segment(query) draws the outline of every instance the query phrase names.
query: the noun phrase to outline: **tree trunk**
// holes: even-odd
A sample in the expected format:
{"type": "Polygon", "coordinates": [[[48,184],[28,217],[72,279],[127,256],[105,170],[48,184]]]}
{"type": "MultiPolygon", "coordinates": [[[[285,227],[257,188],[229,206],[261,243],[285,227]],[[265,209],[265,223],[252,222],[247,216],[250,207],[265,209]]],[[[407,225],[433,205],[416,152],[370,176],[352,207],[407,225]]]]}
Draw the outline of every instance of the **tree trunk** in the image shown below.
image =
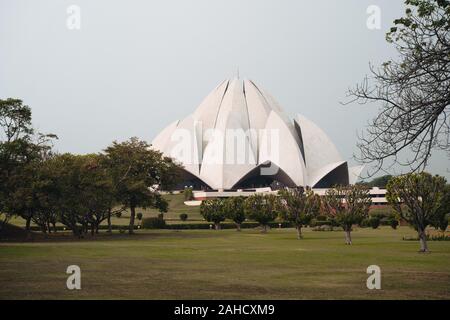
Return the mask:
{"type": "Polygon", "coordinates": [[[420,248],[420,252],[426,253],[424,252],[429,252],[427,243],[426,234],[424,230],[420,230],[422,231],[419,231],[420,248]]]}
{"type": "Polygon", "coordinates": [[[47,232],[46,224],[44,223],[40,223],[39,226],[41,230],[45,235],[47,232]]]}
{"type": "Polygon", "coordinates": [[[351,235],[351,231],[350,230],[346,230],[345,233],[346,244],[349,245],[353,244],[352,243],[351,235]]]}
{"type": "MultiPolygon", "coordinates": [[[[32,237],[31,230],[31,216],[30,216],[26,218],[26,228],[25,226],[26,234],[26,238],[29,239],[32,237]]],[[[0,226],[0,230],[1,232],[1,228],[0,226]]]]}
{"type": "Polygon", "coordinates": [[[236,227],[237,229],[235,230],[240,231],[241,231],[241,224],[240,223],[236,223],[236,227]]]}
{"type": "Polygon", "coordinates": [[[219,223],[215,223],[215,230],[220,230],[221,229],[220,222],[219,223]]]}
{"type": "Polygon", "coordinates": [[[58,232],[57,231],[56,222],[52,222],[54,233],[58,232]]]}
{"type": "Polygon", "coordinates": [[[31,221],[31,216],[30,216],[26,218],[26,231],[30,232],[28,231],[30,231],[31,221]]]}
{"type": "Polygon", "coordinates": [[[302,233],[301,226],[296,226],[297,234],[297,239],[299,240],[303,238],[302,233]]]}
{"type": "Polygon", "coordinates": [[[108,233],[112,233],[111,215],[111,209],[109,209],[108,212],[107,221],[108,225],[108,229],[107,231],[108,233]]]}
{"type": "Polygon", "coordinates": [[[133,234],[134,232],[135,213],[135,208],[134,206],[130,206],[130,213],[131,211],[130,219],[129,230],[129,234],[133,234]]]}
{"type": "Polygon", "coordinates": [[[72,231],[75,236],[79,238],[82,238],[82,234],[83,230],[82,231],[83,226],[81,229],[77,226],[75,224],[72,228],[72,231]]]}

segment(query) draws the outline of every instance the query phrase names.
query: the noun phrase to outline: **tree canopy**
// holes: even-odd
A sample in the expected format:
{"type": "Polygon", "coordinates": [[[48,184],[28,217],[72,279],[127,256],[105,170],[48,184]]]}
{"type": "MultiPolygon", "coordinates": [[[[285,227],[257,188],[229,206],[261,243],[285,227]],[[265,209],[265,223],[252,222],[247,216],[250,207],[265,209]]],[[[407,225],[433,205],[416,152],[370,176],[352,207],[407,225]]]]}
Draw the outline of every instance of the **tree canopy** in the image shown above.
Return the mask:
{"type": "Polygon", "coordinates": [[[425,172],[413,173],[395,177],[388,182],[386,198],[395,210],[400,216],[417,230],[421,244],[420,252],[427,252],[428,248],[426,238],[425,229],[432,223],[440,209],[444,195],[446,181],[444,177],[434,176],[425,172]]]}
{"type": "Polygon", "coordinates": [[[306,191],[302,188],[294,188],[292,189],[284,189],[279,191],[280,201],[280,215],[283,219],[292,223],[296,227],[298,240],[302,238],[301,228],[306,225],[310,224],[312,219],[319,215],[321,206],[320,196],[316,195],[311,189],[306,191]]]}
{"type": "Polygon", "coordinates": [[[440,149],[450,153],[450,120],[449,116],[450,92],[450,1],[442,0],[406,0],[405,16],[395,20],[394,25],[387,34],[387,41],[394,46],[399,56],[397,59],[388,61],[378,68],[371,66],[371,75],[349,92],[351,99],[348,103],[355,101],[364,104],[371,102],[378,103],[380,109],[378,115],[369,123],[366,133],[360,136],[358,145],[360,153],[357,157],[361,162],[375,164],[369,175],[375,174],[378,170],[390,168],[394,163],[406,166],[413,171],[425,168],[433,150],[440,149]]]}
{"type": "Polygon", "coordinates": [[[114,142],[103,153],[86,155],[60,154],[53,153],[51,141],[57,136],[36,133],[32,126],[32,118],[31,109],[20,100],[11,98],[0,101],[0,229],[13,216],[20,216],[26,220],[26,230],[33,221],[45,234],[56,230],[56,223],[61,223],[71,230],[75,235],[80,236],[90,230],[92,234],[97,233],[101,222],[107,218],[111,232],[111,215],[129,208],[131,212],[129,231],[133,232],[136,207],[156,207],[162,212],[167,211],[168,204],[158,191],[165,188],[170,189],[177,184],[180,176],[181,166],[152,148],[149,144],[136,138],[120,143],[114,142]]]}
{"type": "Polygon", "coordinates": [[[202,201],[200,208],[200,212],[204,219],[209,222],[213,222],[216,230],[220,230],[220,223],[225,220],[226,216],[225,215],[224,200],[220,199],[211,199],[202,201]]]}
{"type": "Polygon", "coordinates": [[[332,218],[344,229],[346,237],[346,244],[352,244],[351,234],[352,226],[355,224],[359,224],[363,219],[367,217],[371,203],[371,199],[369,190],[363,186],[355,185],[353,186],[339,186],[327,190],[323,200],[323,206],[326,213],[332,218]]]}
{"type": "Polygon", "coordinates": [[[105,150],[105,163],[111,175],[117,199],[125,207],[130,209],[131,213],[129,227],[129,234],[134,232],[135,211],[136,207],[155,207],[163,210],[167,207],[167,203],[156,189],[162,186],[169,188],[177,182],[179,166],[173,162],[170,158],[165,157],[159,152],[151,148],[149,144],[134,137],[127,141],[121,143],[115,142],[105,150]]]}
{"type": "Polygon", "coordinates": [[[227,218],[232,220],[236,225],[238,231],[242,230],[241,229],[241,225],[245,220],[246,219],[244,207],[245,198],[241,196],[237,197],[231,197],[226,199],[224,204],[225,216],[227,218]]]}
{"type": "Polygon", "coordinates": [[[271,194],[267,195],[258,194],[254,194],[246,199],[244,203],[244,207],[245,213],[247,217],[256,221],[261,224],[264,233],[267,229],[268,223],[274,221],[278,215],[279,204],[277,196],[271,194]]]}

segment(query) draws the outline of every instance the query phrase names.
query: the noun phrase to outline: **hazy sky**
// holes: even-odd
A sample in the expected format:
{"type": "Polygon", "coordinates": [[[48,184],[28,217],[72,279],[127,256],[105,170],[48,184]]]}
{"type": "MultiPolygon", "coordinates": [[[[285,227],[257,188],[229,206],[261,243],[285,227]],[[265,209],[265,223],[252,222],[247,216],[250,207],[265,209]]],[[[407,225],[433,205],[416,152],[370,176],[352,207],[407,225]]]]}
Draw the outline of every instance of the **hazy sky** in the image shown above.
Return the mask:
{"type": "MultiPolygon", "coordinates": [[[[135,135],[150,142],[166,125],[191,113],[211,90],[226,78],[235,77],[238,66],[242,77],[250,78],[273,95],[290,116],[300,113],[314,121],[327,132],[343,156],[353,164],[352,156],[356,151],[356,135],[377,111],[376,106],[342,106],[338,103],[345,100],[346,90],[360,81],[367,74],[369,62],[378,64],[396,55],[385,41],[385,32],[390,28],[392,20],[403,15],[403,0],[329,0],[325,1],[275,0],[164,0],[159,1],[63,0],[0,0],[0,98],[18,97],[32,108],[35,127],[40,131],[56,133],[60,138],[56,145],[57,150],[78,153],[98,152],[115,140],[124,140],[135,135]],[[369,30],[366,25],[368,5],[378,5],[381,10],[381,30],[369,30]],[[81,30],[67,29],[67,7],[77,5],[81,10],[81,30]]],[[[433,155],[429,171],[449,177],[449,161],[444,153],[433,155]]]]}

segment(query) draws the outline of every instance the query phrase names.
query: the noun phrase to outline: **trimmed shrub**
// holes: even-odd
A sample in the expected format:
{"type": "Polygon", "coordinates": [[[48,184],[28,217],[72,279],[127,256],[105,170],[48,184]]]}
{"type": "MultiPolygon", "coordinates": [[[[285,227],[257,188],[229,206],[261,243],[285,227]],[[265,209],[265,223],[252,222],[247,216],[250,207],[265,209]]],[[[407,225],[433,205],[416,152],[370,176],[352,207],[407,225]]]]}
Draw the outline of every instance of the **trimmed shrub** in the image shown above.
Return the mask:
{"type": "Polygon", "coordinates": [[[395,229],[396,229],[399,224],[398,220],[394,219],[390,220],[390,223],[389,223],[392,228],[395,229]]]}
{"type": "Polygon", "coordinates": [[[377,217],[371,217],[368,222],[369,222],[369,224],[373,229],[377,229],[379,227],[380,223],[380,219],[377,217]]]}
{"type": "Polygon", "coordinates": [[[326,217],[326,220],[314,219],[313,218],[310,224],[310,227],[315,227],[327,225],[326,226],[336,227],[339,226],[335,220],[335,219],[326,217]]]}
{"type": "Polygon", "coordinates": [[[313,228],[312,227],[312,231],[343,231],[343,228],[341,227],[334,227],[330,225],[319,225],[321,226],[317,226],[313,228]]]}
{"type": "Polygon", "coordinates": [[[359,224],[360,227],[362,228],[366,228],[370,226],[369,222],[369,218],[366,218],[362,220],[361,221],[359,224]]]}
{"type": "Polygon", "coordinates": [[[183,192],[185,201],[190,201],[194,199],[193,193],[193,189],[191,188],[185,188],[183,192]]]}
{"type": "Polygon", "coordinates": [[[321,220],[313,219],[310,224],[310,227],[317,227],[325,225],[329,226],[330,225],[332,224],[330,222],[325,220],[321,220]]]}
{"type": "MultiPolygon", "coordinates": [[[[450,241],[450,236],[446,235],[434,235],[430,236],[428,233],[426,236],[427,241],[450,241]]],[[[405,237],[405,235],[402,239],[402,240],[407,241],[419,241],[419,238],[417,237],[405,237]]]]}
{"type": "Polygon", "coordinates": [[[164,229],[166,226],[165,220],[155,217],[150,217],[152,218],[147,218],[143,219],[142,223],[142,227],[145,229],[164,229]]]}
{"type": "Polygon", "coordinates": [[[184,213],[183,213],[179,215],[180,220],[183,221],[187,221],[188,217],[188,214],[184,213]]]}
{"type": "MultiPolygon", "coordinates": [[[[210,229],[210,223],[186,223],[184,224],[166,224],[165,227],[167,229],[176,229],[180,230],[191,229],[210,229]]],[[[281,228],[289,228],[293,227],[291,223],[287,222],[272,222],[267,225],[271,228],[279,228],[281,223],[281,228]]],[[[241,229],[259,228],[260,224],[256,222],[245,222],[241,224],[241,229]]],[[[235,223],[223,222],[225,223],[221,223],[221,229],[235,229],[236,227],[235,223]]]]}

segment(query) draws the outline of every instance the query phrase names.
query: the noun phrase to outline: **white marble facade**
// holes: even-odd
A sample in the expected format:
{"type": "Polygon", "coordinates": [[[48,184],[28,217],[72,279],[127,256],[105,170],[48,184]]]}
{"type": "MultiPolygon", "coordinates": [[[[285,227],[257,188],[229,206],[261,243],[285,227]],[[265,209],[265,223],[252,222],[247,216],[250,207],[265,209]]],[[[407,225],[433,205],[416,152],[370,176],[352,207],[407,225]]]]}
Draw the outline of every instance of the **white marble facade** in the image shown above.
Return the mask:
{"type": "Polygon", "coordinates": [[[184,119],[175,121],[166,127],[152,142],[152,146],[166,155],[172,157],[183,165],[186,171],[213,189],[220,190],[233,189],[245,183],[247,177],[268,176],[281,181],[287,186],[329,187],[333,184],[343,184],[354,183],[360,175],[362,167],[349,168],[328,136],[313,122],[300,115],[292,120],[285,114],[274,98],[251,80],[232,79],[224,81],[209,94],[193,113],[184,119]]]}

